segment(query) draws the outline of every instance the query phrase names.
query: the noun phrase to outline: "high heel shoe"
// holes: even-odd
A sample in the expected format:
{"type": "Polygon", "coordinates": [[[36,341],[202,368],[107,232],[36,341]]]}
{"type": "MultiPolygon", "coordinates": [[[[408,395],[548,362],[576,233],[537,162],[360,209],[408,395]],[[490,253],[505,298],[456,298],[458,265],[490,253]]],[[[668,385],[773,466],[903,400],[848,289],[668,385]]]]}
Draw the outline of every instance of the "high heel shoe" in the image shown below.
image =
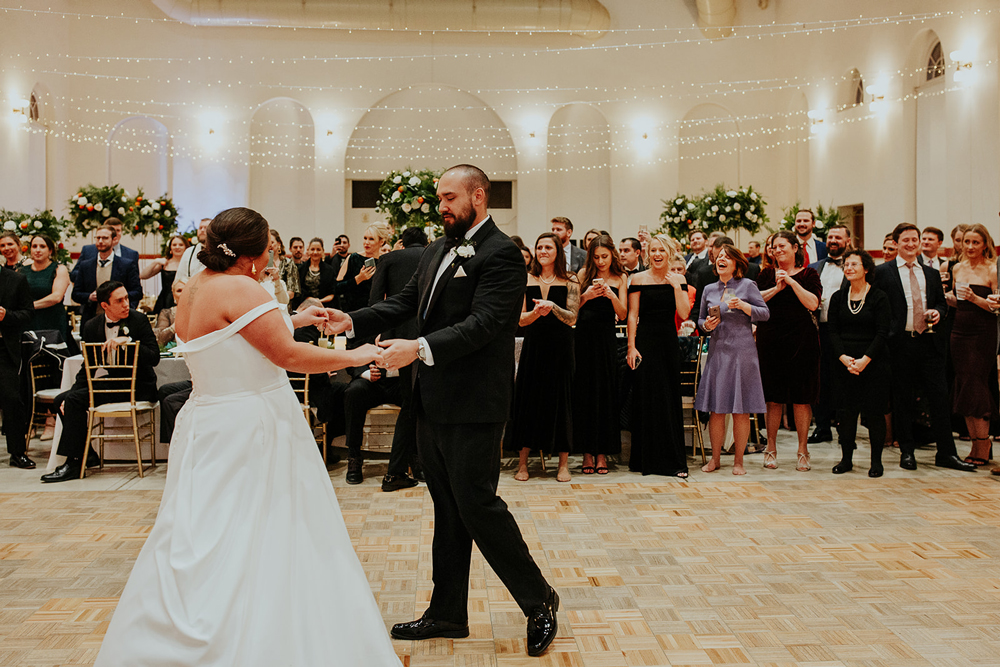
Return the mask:
{"type": "Polygon", "coordinates": [[[811,470],[810,457],[808,453],[803,453],[799,452],[798,455],[798,461],[796,469],[798,471],[807,471],[811,470]]]}

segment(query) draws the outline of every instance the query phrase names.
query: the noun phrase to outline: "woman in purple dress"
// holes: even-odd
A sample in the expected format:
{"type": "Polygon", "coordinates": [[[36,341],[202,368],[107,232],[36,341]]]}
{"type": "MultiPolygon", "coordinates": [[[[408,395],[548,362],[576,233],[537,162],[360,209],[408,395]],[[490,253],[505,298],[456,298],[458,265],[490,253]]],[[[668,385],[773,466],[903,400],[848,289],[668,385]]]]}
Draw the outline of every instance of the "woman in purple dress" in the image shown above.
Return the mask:
{"type": "Polygon", "coordinates": [[[734,475],[744,475],[743,458],[750,430],[750,413],[764,413],[766,409],[752,324],[768,320],[770,312],[755,282],[743,277],[749,264],[741,251],[730,244],[721,246],[714,268],[720,280],[705,287],[698,321],[699,327],[711,335],[707,360],[696,395],[695,406],[700,412],[710,412],[709,431],[712,447],[712,460],[702,467],[702,472],[712,472],[720,468],[722,443],[725,437],[725,415],[732,414],[735,446],[734,475]],[[709,315],[716,306],[719,310],[719,315],[709,315]]]}

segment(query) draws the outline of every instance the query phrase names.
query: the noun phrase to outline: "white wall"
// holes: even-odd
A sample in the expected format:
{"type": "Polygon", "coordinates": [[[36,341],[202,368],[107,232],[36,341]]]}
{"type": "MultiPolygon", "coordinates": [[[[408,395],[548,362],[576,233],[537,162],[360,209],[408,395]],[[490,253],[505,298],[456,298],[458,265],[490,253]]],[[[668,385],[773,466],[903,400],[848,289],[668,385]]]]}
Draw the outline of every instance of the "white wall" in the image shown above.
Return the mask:
{"type": "MultiPolygon", "coordinates": [[[[907,74],[921,32],[933,28],[948,52],[961,48],[971,55],[975,82],[957,87],[950,61],[945,99],[944,225],[975,220],[994,225],[1000,204],[1000,108],[998,101],[998,12],[962,15],[978,4],[970,0],[948,2],[949,15],[915,22],[817,32],[818,20],[942,11],[937,0],[846,0],[836,3],[773,2],[762,12],[753,0],[739,0],[735,37],[702,42],[691,9],[683,3],[607,0],[613,30],[595,41],[572,35],[420,34],[250,28],[197,28],[169,21],[148,1],[124,5],[110,0],[87,2],[87,11],[112,18],[62,18],[57,12],[79,13],[76,0],[51,0],[52,13],[6,12],[0,30],[3,58],[0,89],[5,105],[39,87],[48,91],[43,120],[48,125],[44,182],[32,159],[29,136],[0,108],[0,208],[31,209],[44,204],[60,211],[79,185],[107,182],[107,137],[118,121],[147,115],[169,131],[169,187],[186,225],[231,206],[260,202],[287,203],[293,220],[279,223],[283,234],[332,236],[345,229],[356,237],[369,211],[351,210],[347,185],[356,169],[358,131],[393,140],[378,167],[440,167],[459,157],[491,165],[497,177],[517,179],[515,209],[503,213],[503,225],[529,239],[548,227],[548,217],[574,205],[569,180],[597,202],[591,219],[605,218],[615,237],[633,233],[638,224],[655,224],[664,200],[689,183],[717,181],[710,157],[689,169],[679,159],[703,154],[679,147],[682,120],[702,104],[716,104],[730,112],[740,132],[737,179],[763,192],[773,222],[795,201],[839,205],[865,203],[868,244],[916,212],[916,129],[912,80],[907,74]],[[282,177],[251,177],[251,130],[255,111],[270,99],[292,99],[313,121],[311,143],[305,126],[279,141],[280,151],[312,149],[311,186],[297,176],[293,195],[282,177]],[[607,170],[592,188],[592,170],[552,171],[554,142],[548,131],[559,109],[571,104],[593,108],[608,124],[607,170]],[[856,67],[868,82],[885,81],[886,111],[875,116],[866,108],[827,113],[822,134],[809,135],[802,110],[833,109],[846,72],[856,67]],[[810,31],[756,39],[754,25],[806,26],[810,31]],[[437,89],[468,100],[444,110],[437,89]],[[434,140],[416,151],[421,125],[434,140]],[[621,33],[639,25],[667,30],[621,33]],[[94,57],[145,58],[139,61],[99,60],[94,57]],[[94,34],[113,34],[115,39],[95,40],[94,34]]],[[[568,136],[557,138],[561,149],[572,150],[568,136]]]]}

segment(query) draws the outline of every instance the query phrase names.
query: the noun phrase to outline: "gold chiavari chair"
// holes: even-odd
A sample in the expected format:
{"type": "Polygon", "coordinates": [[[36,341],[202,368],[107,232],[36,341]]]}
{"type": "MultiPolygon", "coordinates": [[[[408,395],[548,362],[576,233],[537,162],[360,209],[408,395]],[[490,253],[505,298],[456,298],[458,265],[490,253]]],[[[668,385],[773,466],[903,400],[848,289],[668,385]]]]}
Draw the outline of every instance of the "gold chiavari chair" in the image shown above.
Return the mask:
{"type": "Polygon", "coordinates": [[[289,382],[302,407],[304,416],[316,442],[322,447],[322,454],[325,465],[328,453],[327,440],[327,428],[325,423],[319,422],[310,403],[310,378],[309,374],[288,373],[289,382]]]}
{"type": "Polygon", "coordinates": [[[58,367],[54,362],[53,358],[42,355],[37,355],[29,364],[29,374],[31,385],[32,398],[30,428],[36,430],[40,427],[44,430],[48,417],[54,415],[54,399],[61,393],[60,384],[61,378],[58,371],[58,367]]]}
{"type": "MultiPolygon", "coordinates": [[[[135,401],[139,343],[132,342],[122,346],[116,350],[105,351],[103,343],[83,343],[82,349],[89,394],[89,402],[86,452],[90,451],[92,439],[99,442],[100,468],[104,466],[104,441],[109,440],[133,440],[135,447],[140,479],[144,473],[141,449],[142,443],[148,440],[151,450],[151,468],[156,466],[156,441],[154,413],[157,403],[147,401],[135,401]],[[131,419],[131,434],[106,433],[105,420],[114,417],[131,419]],[[126,400],[98,404],[98,398],[109,396],[126,400]],[[96,426],[99,430],[93,433],[96,426]]],[[[86,465],[81,467],[81,480],[85,475],[86,465]]]]}
{"type": "Polygon", "coordinates": [[[684,429],[692,431],[692,455],[696,455],[700,446],[703,464],[707,461],[702,426],[695,405],[695,401],[700,375],[702,356],[701,350],[699,345],[699,352],[693,361],[683,362],[680,374],[680,388],[682,396],[682,407],[685,414],[684,429]]]}

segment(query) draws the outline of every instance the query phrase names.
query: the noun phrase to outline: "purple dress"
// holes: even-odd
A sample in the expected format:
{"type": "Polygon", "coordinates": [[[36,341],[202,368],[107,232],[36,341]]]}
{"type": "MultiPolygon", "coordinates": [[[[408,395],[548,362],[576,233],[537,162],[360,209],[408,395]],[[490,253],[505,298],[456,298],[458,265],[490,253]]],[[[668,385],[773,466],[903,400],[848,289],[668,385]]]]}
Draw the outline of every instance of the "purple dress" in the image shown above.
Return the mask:
{"type": "Polygon", "coordinates": [[[770,312],[755,282],[744,278],[732,278],[724,285],[720,280],[704,288],[698,324],[703,330],[709,307],[718,305],[721,309],[721,322],[710,335],[708,358],[702,371],[695,402],[698,411],[725,414],[764,413],[766,409],[757,351],[753,335],[751,324],[769,320],[770,312]],[[728,287],[736,296],[751,306],[751,316],[738,310],[732,311],[724,304],[723,293],[728,287]]]}

